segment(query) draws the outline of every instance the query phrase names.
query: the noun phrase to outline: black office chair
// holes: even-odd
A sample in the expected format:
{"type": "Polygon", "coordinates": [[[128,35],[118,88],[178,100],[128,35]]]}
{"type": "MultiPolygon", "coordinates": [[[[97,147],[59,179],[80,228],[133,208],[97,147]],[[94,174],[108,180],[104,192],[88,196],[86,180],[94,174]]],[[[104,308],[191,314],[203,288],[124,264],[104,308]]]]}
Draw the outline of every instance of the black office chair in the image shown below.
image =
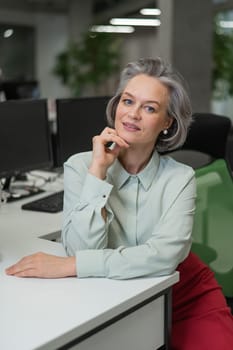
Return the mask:
{"type": "Polygon", "coordinates": [[[227,117],[214,114],[210,113],[195,113],[193,116],[193,122],[191,125],[186,142],[185,143],[182,148],[187,149],[193,149],[209,154],[215,158],[225,158],[226,148],[228,136],[230,132],[231,126],[231,120],[227,117]]]}
{"type": "Polygon", "coordinates": [[[230,138],[233,128],[231,124],[231,120],[227,117],[209,113],[195,113],[193,116],[193,120],[186,140],[184,144],[181,148],[170,153],[171,156],[180,161],[191,166],[195,169],[200,168],[211,163],[217,159],[225,159],[230,172],[232,172],[232,168],[229,154],[231,151],[231,147],[229,146],[230,138]]]}
{"type": "Polygon", "coordinates": [[[232,127],[230,119],[219,115],[203,113],[196,113],[185,143],[181,149],[170,153],[170,156],[193,167],[195,171],[197,186],[197,192],[196,211],[194,221],[192,251],[196,253],[213,271],[230,305],[233,299],[233,256],[232,252],[233,242],[233,178],[228,156],[229,147],[228,142],[232,127]]]}

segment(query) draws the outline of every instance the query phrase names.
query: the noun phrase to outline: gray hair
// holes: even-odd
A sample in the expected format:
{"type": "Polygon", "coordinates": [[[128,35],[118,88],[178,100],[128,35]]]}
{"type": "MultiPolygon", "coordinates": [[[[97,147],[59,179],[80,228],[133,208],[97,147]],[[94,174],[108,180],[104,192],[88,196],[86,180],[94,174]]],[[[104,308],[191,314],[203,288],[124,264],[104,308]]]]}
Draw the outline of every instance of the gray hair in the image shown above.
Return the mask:
{"type": "Polygon", "coordinates": [[[167,87],[170,93],[167,109],[167,115],[174,118],[172,125],[170,126],[166,135],[161,132],[154,147],[160,152],[164,152],[176,149],[184,143],[187,136],[188,130],[192,120],[192,112],[190,100],[187,92],[185,88],[185,82],[178,72],[175,72],[170,65],[164,63],[160,57],[154,59],[148,58],[139,59],[138,61],[129,63],[121,73],[119,85],[115,95],[109,100],[106,110],[107,120],[110,127],[114,127],[116,109],[122,94],[127,84],[131,79],[140,74],[145,74],[159,80],[163,85],[167,87]]]}

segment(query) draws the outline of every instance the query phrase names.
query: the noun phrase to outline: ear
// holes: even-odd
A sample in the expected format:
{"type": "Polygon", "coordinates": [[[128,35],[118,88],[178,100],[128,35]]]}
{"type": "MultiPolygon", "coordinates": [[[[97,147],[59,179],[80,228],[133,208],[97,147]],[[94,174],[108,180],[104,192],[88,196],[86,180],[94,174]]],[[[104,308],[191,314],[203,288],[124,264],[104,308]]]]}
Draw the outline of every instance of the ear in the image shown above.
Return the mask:
{"type": "Polygon", "coordinates": [[[166,119],[165,125],[166,129],[169,129],[172,124],[174,120],[174,117],[168,116],[166,119]]]}

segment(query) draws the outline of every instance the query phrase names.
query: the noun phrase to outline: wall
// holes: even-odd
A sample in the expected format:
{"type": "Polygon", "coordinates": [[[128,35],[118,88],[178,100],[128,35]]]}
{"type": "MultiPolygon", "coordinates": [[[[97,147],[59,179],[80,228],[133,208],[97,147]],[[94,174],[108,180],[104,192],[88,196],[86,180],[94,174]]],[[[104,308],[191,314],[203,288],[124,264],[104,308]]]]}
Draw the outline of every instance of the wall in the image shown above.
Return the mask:
{"type": "Polygon", "coordinates": [[[19,26],[12,24],[10,26],[5,24],[0,23],[0,65],[2,72],[2,76],[0,79],[4,77],[8,79],[15,80],[23,79],[32,80],[35,75],[34,69],[35,53],[35,31],[33,26],[25,26],[19,25],[19,26]],[[14,35],[5,38],[3,34],[5,31],[9,30],[9,28],[13,30],[14,35]]]}
{"type": "Polygon", "coordinates": [[[173,65],[183,76],[188,83],[194,112],[206,112],[210,110],[211,92],[212,50],[212,42],[213,8],[212,0],[172,0],[159,0],[159,6],[162,12],[161,17],[161,25],[159,33],[159,45],[162,56],[170,61],[173,65]]]}
{"type": "Polygon", "coordinates": [[[68,90],[64,88],[58,80],[52,73],[52,69],[55,57],[65,46],[68,39],[68,20],[66,16],[54,14],[38,14],[29,12],[0,10],[0,23],[10,23],[34,26],[36,33],[36,77],[40,83],[41,93],[42,97],[50,97],[50,98],[62,96],[68,96],[69,94],[68,90]]]}
{"type": "Polygon", "coordinates": [[[42,14],[36,14],[36,20],[37,38],[36,53],[37,61],[36,59],[37,74],[40,84],[42,95],[44,97],[56,98],[57,97],[69,96],[69,92],[60,82],[57,77],[54,76],[52,72],[56,55],[62,51],[65,47],[68,39],[67,28],[67,18],[60,15],[42,14]]]}
{"type": "Polygon", "coordinates": [[[133,61],[140,58],[145,57],[153,57],[157,56],[159,52],[158,41],[157,39],[158,33],[156,29],[145,29],[138,32],[136,32],[131,35],[125,35],[123,38],[122,50],[121,65],[122,67],[130,61],[133,61]]]}
{"type": "MultiPolygon", "coordinates": [[[[171,62],[182,74],[188,82],[193,105],[194,111],[206,111],[210,110],[211,90],[211,69],[212,57],[211,49],[212,11],[212,0],[198,0],[194,1],[190,0],[159,0],[159,6],[162,11],[161,19],[162,24],[158,31],[150,29],[137,32],[131,36],[127,35],[122,37],[123,39],[121,62],[121,68],[129,61],[134,60],[143,56],[152,56],[159,55],[171,62]]],[[[51,72],[56,54],[60,52],[66,45],[69,38],[77,38],[82,28],[86,28],[91,20],[90,12],[91,8],[90,4],[92,0],[85,0],[85,5],[80,10],[75,0],[72,0],[71,12],[66,15],[44,14],[34,14],[25,12],[7,11],[1,10],[0,15],[0,22],[4,22],[10,20],[11,22],[35,25],[36,29],[37,41],[36,48],[37,52],[36,71],[37,77],[40,82],[43,97],[61,97],[69,95],[69,91],[62,86],[60,82],[51,72]]],[[[108,84],[107,91],[101,90],[101,94],[111,94],[116,84],[114,78],[114,83],[108,84]]]]}

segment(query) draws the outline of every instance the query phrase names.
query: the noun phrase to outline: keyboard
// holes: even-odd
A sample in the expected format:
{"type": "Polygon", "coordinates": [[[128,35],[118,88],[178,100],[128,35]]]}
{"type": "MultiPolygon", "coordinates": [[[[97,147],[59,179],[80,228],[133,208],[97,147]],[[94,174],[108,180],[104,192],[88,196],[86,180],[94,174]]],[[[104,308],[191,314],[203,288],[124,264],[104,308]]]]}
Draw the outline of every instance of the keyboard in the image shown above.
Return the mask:
{"type": "Polygon", "coordinates": [[[21,208],[25,210],[39,211],[43,212],[54,213],[61,212],[63,209],[63,199],[64,191],[59,191],[45,197],[32,201],[22,205],[21,208]]]}

